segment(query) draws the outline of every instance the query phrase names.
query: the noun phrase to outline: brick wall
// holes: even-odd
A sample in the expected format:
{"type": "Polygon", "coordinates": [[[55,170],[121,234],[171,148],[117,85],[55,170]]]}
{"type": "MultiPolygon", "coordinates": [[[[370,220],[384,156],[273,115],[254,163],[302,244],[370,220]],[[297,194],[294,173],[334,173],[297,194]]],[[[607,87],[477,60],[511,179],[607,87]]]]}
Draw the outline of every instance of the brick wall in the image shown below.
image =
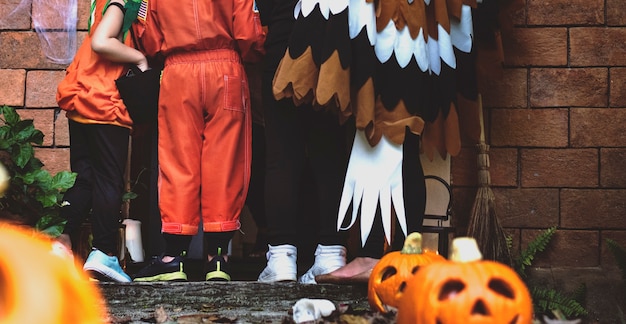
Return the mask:
{"type": "MultiPolygon", "coordinates": [[[[484,80],[483,92],[491,166],[492,186],[496,197],[497,213],[507,232],[513,235],[515,247],[524,245],[542,230],[551,226],[559,226],[549,250],[533,263],[543,267],[615,267],[613,257],[606,249],[605,239],[610,237],[626,247],[626,136],[623,132],[626,115],[626,90],[624,65],[626,61],[626,2],[619,0],[526,0],[524,6],[513,12],[510,18],[514,25],[512,30],[503,29],[505,68],[499,76],[484,80]]],[[[454,187],[455,219],[460,232],[466,227],[475,193],[476,175],[475,149],[467,145],[460,155],[452,159],[452,179],[454,187]]]]}
{"type": "MultiPolygon", "coordinates": [[[[525,5],[511,16],[516,28],[503,34],[505,68],[499,77],[482,80],[488,139],[490,151],[492,186],[496,196],[497,212],[505,229],[513,235],[516,248],[526,243],[541,230],[554,225],[559,227],[550,250],[535,262],[539,266],[587,267],[610,266],[614,263],[602,240],[612,238],[626,246],[626,136],[621,132],[626,116],[626,5],[623,0],[526,0],[525,5]]],[[[52,173],[69,169],[69,141],[66,118],[59,112],[55,102],[56,85],[64,75],[64,65],[50,63],[42,53],[38,37],[31,25],[30,14],[48,14],[45,6],[19,7],[19,0],[0,1],[0,92],[0,105],[17,106],[22,117],[34,119],[36,127],[45,132],[44,143],[36,152],[52,173]]],[[[475,150],[468,144],[459,156],[452,159],[452,174],[454,202],[454,220],[461,235],[475,196],[476,173],[475,150]]],[[[87,27],[89,0],[79,0],[78,40],[83,40],[87,27]]]]}
{"type": "MultiPolygon", "coordinates": [[[[0,61],[0,105],[7,105],[17,108],[20,115],[23,119],[33,119],[36,128],[40,129],[44,134],[44,141],[42,147],[36,148],[36,154],[44,163],[46,169],[53,173],[64,170],[69,170],[69,138],[67,120],[62,112],[58,109],[55,98],[57,84],[64,77],[66,65],[55,64],[47,60],[42,50],[40,41],[33,27],[30,17],[39,15],[44,20],[47,16],[56,14],[43,1],[33,1],[32,5],[24,5],[30,2],[15,0],[0,1],[0,61]]],[[[78,10],[77,39],[79,44],[84,37],[87,27],[90,1],[86,0],[78,0],[78,10]]],[[[49,28],[61,28],[53,25],[49,28]]]]}

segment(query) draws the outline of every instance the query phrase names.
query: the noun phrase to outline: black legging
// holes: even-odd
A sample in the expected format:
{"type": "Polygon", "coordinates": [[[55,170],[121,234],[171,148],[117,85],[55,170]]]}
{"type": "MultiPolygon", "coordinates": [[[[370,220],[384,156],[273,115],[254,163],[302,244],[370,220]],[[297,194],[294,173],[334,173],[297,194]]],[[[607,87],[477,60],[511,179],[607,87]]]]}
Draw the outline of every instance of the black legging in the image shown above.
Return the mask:
{"type": "Polygon", "coordinates": [[[266,163],[265,198],[269,240],[270,245],[291,244],[296,246],[297,236],[297,218],[304,213],[298,209],[305,163],[310,163],[316,195],[319,214],[318,220],[319,224],[318,243],[325,245],[344,244],[336,227],[338,205],[346,167],[345,136],[343,130],[339,124],[337,114],[321,111],[315,111],[309,106],[295,106],[290,98],[275,102],[271,93],[271,81],[274,74],[270,71],[264,74],[263,91],[266,145],[266,163]]]}
{"type": "Polygon", "coordinates": [[[124,187],[124,173],[128,156],[129,128],[110,125],[82,124],[69,120],[70,140],[70,155],[71,171],[78,173],[74,186],[65,193],[63,200],[69,202],[61,210],[61,216],[68,219],[63,233],[70,234],[73,246],[77,246],[76,240],[81,224],[88,216],[91,210],[91,222],[93,237],[93,246],[105,253],[116,255],[120,226],[122,198],[124,187]]]}

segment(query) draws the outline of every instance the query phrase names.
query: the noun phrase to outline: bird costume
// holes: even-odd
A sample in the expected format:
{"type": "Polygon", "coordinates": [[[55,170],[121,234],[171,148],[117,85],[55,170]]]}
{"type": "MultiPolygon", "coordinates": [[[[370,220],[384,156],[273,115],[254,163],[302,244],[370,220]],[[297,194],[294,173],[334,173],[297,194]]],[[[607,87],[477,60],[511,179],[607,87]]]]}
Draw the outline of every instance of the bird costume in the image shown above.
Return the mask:
{"type": "Polygon", "coordinates": [[[445,158],[460,152],[462,133],[477,139],[478,112],[474,62],[472,10],[478,6],[475,0],[300,0],[294,11],[297,20],[287,49],[274,78],[273,89],[276,98],[292,97],[296,104],[307,102],[325,109],[337,109],[342,122],[352,115],[356,123],[356,130],[339,209],[337,224],[339,230],[350,228],[360,216],[361,242],[363,246],[371,231],[376,213],[380,209],[386,241],[391,243],[394,214],[404,235],[422,228],[426,197],[424,177],[419,158],[420,151],[432,159],[436,153],[445,158]],[[351,206],[351,217],[346,217],[351,206]]]}

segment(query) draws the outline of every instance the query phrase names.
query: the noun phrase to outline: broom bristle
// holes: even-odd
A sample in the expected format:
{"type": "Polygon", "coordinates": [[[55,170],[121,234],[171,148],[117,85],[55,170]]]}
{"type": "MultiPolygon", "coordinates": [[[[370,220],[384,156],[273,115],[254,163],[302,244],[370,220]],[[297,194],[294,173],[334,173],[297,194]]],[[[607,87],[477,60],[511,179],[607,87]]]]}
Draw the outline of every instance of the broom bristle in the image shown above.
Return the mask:
{"type": "Polygon", "coordinates": [[[512,265],[512,260],[506,238],[506,234],[500,225],[496,214],[495,197],[490,187],[486,186],[480,186],[477,193],[472,209],[468,229],[468,236],[475,238],[483,255],[484,259],[498,261],[508,265],[512,265]]]}
{"type": "Polygon", "coordinates": [[[482,107],[482,96],[478,94],[479,116],[481,131],[480,141],[476,146],[478,153],[477,157],[478,177],[478,189],[471,212],[468,228],[468,236],[475,238],[480,249],[483,254],[483,259],[497,261],[512,266],[512,260],[504,231],[500,224],[496,215],[495,197],[490,185],[491,183],[489,169],[490,164],[488,152],[490,147],[485,143],[484,121],[482,107]]]}

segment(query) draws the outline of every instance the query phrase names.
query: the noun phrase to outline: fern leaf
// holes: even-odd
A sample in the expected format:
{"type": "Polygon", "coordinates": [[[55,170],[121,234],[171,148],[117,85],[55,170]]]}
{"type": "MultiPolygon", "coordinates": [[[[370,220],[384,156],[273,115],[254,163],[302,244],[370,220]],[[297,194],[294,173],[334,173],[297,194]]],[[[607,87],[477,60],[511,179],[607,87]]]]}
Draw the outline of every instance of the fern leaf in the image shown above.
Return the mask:
{"type": "Polygon", "coordinates": [[[625,281],[626,279],[626,250],[619,245],[616,241],[607,238],[605,241],[607,245],[608,248],[614,256],[617,264],[620,269],[622,273],[622,277],[625,281]]]}
{"type": "Polygon", "coordinates": [[[551,240],[553,235],[556,230],[556,226],[553,226],[540,233],[537,237],[528,244],[527,248],[522,251],[519,257],[515,260],[516,268],[515,269],[522,278],[526,278],[526,267],[531,265],[534,258],[537,253],[544,251],[547,246],[551,240]]]}
{"type": "Polygon", "coordinates": [[[551,313],[554,309],[559,311],[569,318],[570,317],[578,317],[587,315],[587,310],[577,301],[567,294],[562,293],[551,288],[539,287],[533,287],[531,290],[531,296],[535,309],[535,314],[542,314],[551,313]]]}

